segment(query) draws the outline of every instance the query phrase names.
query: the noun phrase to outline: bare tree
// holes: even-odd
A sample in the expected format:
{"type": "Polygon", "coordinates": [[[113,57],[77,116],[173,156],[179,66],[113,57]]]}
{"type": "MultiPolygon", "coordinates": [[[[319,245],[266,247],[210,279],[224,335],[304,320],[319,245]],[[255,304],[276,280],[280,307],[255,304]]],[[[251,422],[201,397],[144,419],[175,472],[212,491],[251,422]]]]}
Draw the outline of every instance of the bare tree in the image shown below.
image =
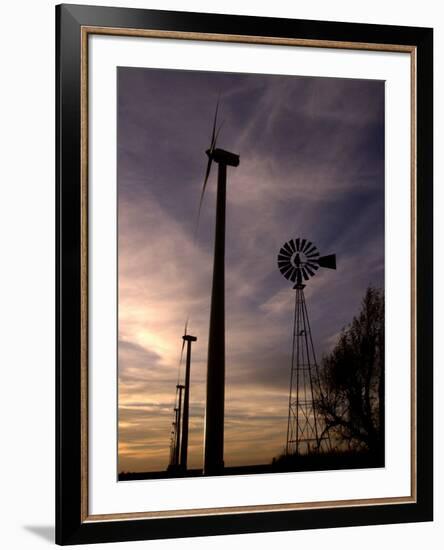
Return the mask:
{"type": "Polygon", "coordinates": [[[360,314],[343,330],[335,347],[331,353],[323,358],[320,374],[321,397],[317,400],[317,407],[324,420],[325,430],[329,431],[331,440],[335,442],[339,449],[364,450],[381,455],[384,450],[384,296],[382,290],[369,287],[362,302],[360,314]]]}

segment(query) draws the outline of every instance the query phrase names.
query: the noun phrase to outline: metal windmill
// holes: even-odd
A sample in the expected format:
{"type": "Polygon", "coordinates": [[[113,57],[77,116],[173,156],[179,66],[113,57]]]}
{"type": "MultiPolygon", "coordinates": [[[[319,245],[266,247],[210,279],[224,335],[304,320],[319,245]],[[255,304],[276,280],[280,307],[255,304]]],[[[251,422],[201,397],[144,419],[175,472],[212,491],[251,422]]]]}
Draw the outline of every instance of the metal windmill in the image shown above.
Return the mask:
{"type": "Polygon", "coordinates": [[[324,430],[323,422],[316,408],[316,401],[322,398],[319,373],[304,294],[305,282],[315,275],[319,268],[336,269],[336,254],[320,256],[316,246],[311,242],[305,239],[296,238],[288,240],[280,249],[277,260],[279,269],[284,277],[294,283],[295,301],[292,348],[288,418],[287,429],[286,455],[298,455],[327,450],[331,448],[330,440],[328,432],[324,430]]]}
{"type": "Polygon", "coordinates": [[[214,256],[209,333],[207,373],[204,456],[204,474],[218,474],[223,470],[224,422],[225,370],[225,227],[227,166],[235,167],[239,166],[239,156],[230,152],[216,147],[217,141],[221,126],[217,127],[217,119],[219,103],[217,103],[213,123],[210,146],[206,153],[208,161],[200,201],[198,215],[199,220],[202,203],[209,178],[213,161],[218,164],[214,256]]]}

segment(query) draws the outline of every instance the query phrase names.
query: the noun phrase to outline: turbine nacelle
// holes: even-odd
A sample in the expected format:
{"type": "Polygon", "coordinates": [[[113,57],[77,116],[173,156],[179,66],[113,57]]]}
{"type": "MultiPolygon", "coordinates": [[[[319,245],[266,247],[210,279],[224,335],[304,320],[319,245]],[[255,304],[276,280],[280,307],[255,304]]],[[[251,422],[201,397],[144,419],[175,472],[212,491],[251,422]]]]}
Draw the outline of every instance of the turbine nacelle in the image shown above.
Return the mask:
{"type": "Polygon", "coordinates": [[[215,111],[211,136],[210,145],[206,152],[208,158],[206,170],[203,184],[200,198],[196,224],[195,235],[197,234],[197,229],[199,225],[200,216],[203,200],[211,170],[212,163],[215,162],[223,166],[228,166],[237,167],[239,164],[239,155],[232,153],[216,147],[217,141],[222,125],[221,123],[217,128],[217,119],[219,107],[219,100],[218,100],[215,111]]]}
{"type": "Polygon", "coordinates": [[[237,167],[239,164],[240,157],[236,154],[227,151],[219,148],[214,149],[207,149],[206,153],[209,159],[212,161],[230,166],[237,167]]]}

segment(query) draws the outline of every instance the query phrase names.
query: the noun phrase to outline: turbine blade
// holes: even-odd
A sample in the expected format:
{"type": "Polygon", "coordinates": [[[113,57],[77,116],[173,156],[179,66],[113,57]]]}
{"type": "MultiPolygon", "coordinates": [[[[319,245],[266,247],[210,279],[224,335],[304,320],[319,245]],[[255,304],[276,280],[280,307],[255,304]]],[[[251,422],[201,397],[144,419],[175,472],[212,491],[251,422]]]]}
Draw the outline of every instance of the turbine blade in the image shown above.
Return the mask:
{"type": "Polygon", "coordinates": [[[219,106],[219,96],[216,105],[216,107],[214,117],[212,131],[210,146],[210,151],[214,150],[213,149],[216,138],[216,132],[217,118],[219,106]]]}
{"type": "Polygon", "coordinates": [[[300,238],[297,238],[296,241],[296,250],[299,251],[300,251],[300,238]]]}
{"type": "Polygon", "coordinates": [[[211,156],[209,156],[203,186],[201,192],[196,222],[195,236],[196,235],[200,220],[201,211],[204,197],[208,180],[210,175],[211,170],[212,160],[211,156]]]}
{"type": "Polygon", "coordinates": [[[304,267],[307,272],[308,272],[310,276],[314,276],[315,274],[315,272],[310,268],[308,264],[307,263],[304,267]]]}
{"type": "Polygon", "coordinates": [[[296,247],[293,239],[289,239],[291,240],[289,241],[288,242],[293,251],[293,253],[296,252],[296,247]]]}
{"type": "Polygon", "coordinates": [[[305,247],[306,239],[302,239],[300,249],[300,251],[303,251],[305,247]]]}
{"type": "Polygon", "coordinates": [[[185,341],[184,339],[182,345],[181,349],[181,353],[180,358],[179,365],[182,363],[183,355],[185,345],[185,341]]]}
{"type": "MultiPolygon", "coordinates": [[[[185,345],[185,340],[183,339],[181,350],[179,365],[180,366],[182,362],[184,349],[185,345]]],[[[185,323],[184,330],[184,336],[188,335],[187,334],[187,330],[188,326],[189,318],[187,318],[185,323]]]]}
{"type": "Polygon", "coordinates": [[[219,126],[215,135],[214,140],[210,149],[211,151],[212,153],[216,147],[216,145],[219,135],[224,123],[224,121],[222,121],[222,122],[219,126]]]}
{"type": "Polygon", "coordinates": [[[217,100],[216,107],[214,115],[211,138],[209,150],[209,156],[203,185],[200,197],[195,230],[195,237],[196,237],[199,224],[202,206],[207,184],[210,175],[212,163],[212,153],[215,147],[216,142],[220,131],[223,125],[223,121],[222,123],[216,131],[220,96],[219,96],[217,100]]]}
{"type": "Polygon", "coordinates": [[[322,267],[332,269],[336,269],[336,257],[335,253],[330,255],[323,256],[317,259],[318,262],[320,267],[322,267]]]}

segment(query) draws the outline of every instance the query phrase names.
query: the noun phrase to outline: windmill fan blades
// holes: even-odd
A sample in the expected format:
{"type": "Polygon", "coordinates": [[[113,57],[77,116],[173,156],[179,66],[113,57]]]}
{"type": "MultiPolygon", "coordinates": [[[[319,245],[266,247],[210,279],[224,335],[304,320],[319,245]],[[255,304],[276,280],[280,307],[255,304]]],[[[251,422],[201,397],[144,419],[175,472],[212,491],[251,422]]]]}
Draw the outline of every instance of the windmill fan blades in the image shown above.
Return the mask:
{"type": "Polygon", "coordinates": [[[277,258],[278,267],[282,275],[287,279],[300,285],[309,280],[310,278],[315,276],[320,267],[331,269],[336,269],[336,254],[320,256],[316,245],[307,239],[303,238],[293,238],[284,243],[280,249],[277,258]]]}
{"type": "Polygon", "coordinates": [[[296,247],[295,243],[293,239],[291,239],[288,243],[294,254],[295,251],[296,253],[296,247]]]}
{"type": "Polygon", "coordinates": [[[280,250],[277,258],[278,262],[278,266],[283,276],[291,280],[293,276],[294,278],[296,273],[296,269],[291,262],[291,258],[293,253],[292,248],[289,243],[285,243],[280,250]]]}

